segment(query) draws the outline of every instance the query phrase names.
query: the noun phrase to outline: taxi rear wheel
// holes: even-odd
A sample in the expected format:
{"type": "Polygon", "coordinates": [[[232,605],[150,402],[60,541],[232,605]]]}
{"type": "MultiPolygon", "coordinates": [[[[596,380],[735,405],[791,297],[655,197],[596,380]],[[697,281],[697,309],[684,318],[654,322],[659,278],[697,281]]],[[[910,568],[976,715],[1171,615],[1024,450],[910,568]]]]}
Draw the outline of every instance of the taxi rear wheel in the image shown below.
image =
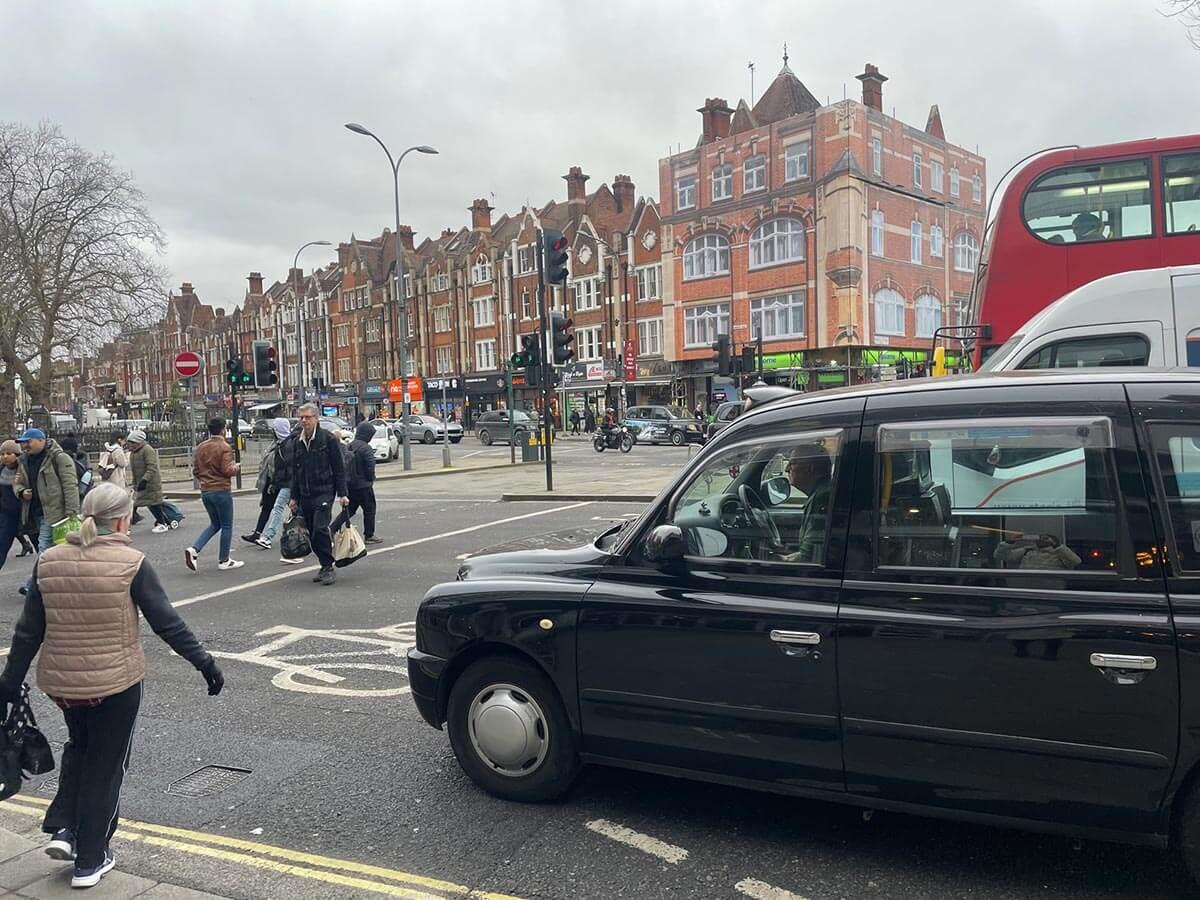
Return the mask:
{"type": "Polygon", "coordinates": [[[467,667],[452,687],[447,710],[447,728],[451,745],[462,769],[481,788],[501,798],[525,802],[551,801],[563,795],[573,782],[580,766],[573,732],[556,689],[548,677],[531,664],[510,656],[484,658],[467,667]]]}

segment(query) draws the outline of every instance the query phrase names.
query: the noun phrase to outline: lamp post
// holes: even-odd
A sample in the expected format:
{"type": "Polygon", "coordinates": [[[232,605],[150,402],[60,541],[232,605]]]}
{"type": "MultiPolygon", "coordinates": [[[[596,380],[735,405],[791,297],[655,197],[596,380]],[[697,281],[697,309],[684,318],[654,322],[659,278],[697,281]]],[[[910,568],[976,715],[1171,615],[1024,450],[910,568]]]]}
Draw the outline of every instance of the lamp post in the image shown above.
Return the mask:
{"type": "Polygon", "coordinates": [[[299,403],[303,404],[306,400],[306,383],[308,375],[307,370],[302,312],[303,310],[298,269],[298,260],[301,253],[307,248],[313,246],[332,246],[331,242],[323,240],[316,240],[304,244],[296,252],[292,269],[295,281],[294,288],[296,300],[296,324],[298,343],[299,403]]]}
{"type": "MultiPolygon", "coordinates": [[[[407,388],[408,351],[407,304],[403,288],[403,266],[400,236],[400,220],[398,192],[398,170],[405,157],[412,151],[429,154],[437,154],[437,150],[427,145],[419,145],[407,148],[398,158],[394,158],[382,140],[363,125],[356,123],[348,123],[344,126],[352,132],[369,137],[376,141],[386,154],[393,174],[394,200],[396,227],[395,239],[396,247],[394,298],[399,303],[398,336],[400,351],[399,359],[400,371],[399,376],[407,388]]],[[[403,469],[407,471],[412,468],[411,450],[408,429],[410,410],[407,390],[405,390],[405,398],[402,404],[402,426],[400,430],[403,452],[403,469]]]]}

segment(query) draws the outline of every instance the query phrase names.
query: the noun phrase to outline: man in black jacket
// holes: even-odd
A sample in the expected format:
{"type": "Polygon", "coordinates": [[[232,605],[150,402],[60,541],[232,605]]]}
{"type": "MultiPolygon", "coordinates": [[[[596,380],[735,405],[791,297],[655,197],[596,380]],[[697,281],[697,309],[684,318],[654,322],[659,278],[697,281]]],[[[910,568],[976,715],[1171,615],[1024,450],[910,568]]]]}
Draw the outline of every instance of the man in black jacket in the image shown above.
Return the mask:
{"type": "Polygon", "coordinates": [[[318,410],[314,404],[305,404],[299,409],[300,433],[291,441],[290,508],[301,513],[309,530],[313,548],[322,568],[313,581],[332,586],[336,579],[333,563],[331,533],[332,505],[335,501],[343,507],[348,505],[345,468],[339,439],[319,426],[318,410]]]}
{"type": "Polygon", "coordinates": [[[376,511],[376,500],[373,487],[375,479],[375,457],[370,442],[375,434],[376,426],[365,422],[357,426],[354,441],[350,444],[351,462],[347,475],[347,483],[349,504],[330,528],[334,534],[362,508],[364,519],[364,542],[371,544],[382,543],[382,539],[375,535],[376,511]]]}

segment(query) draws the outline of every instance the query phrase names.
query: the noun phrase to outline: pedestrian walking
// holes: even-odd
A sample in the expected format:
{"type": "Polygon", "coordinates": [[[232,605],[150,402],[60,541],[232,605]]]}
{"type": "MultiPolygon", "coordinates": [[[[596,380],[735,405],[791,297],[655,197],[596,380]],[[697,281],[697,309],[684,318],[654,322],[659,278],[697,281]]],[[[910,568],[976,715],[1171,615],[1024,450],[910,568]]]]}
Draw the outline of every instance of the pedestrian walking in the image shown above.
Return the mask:
{"type": "Polygon", "coordinates": [[[148,508],[155,521],[152,533],[163,534],[173,526],[162,506],[164,500],[158,451],[148,443],[146,433],[138,428],[129,433],[126,441],[129,448],[128,459],[128,469],[135,491],[132,525],[139,523],[138,507],[148,508]]]}
{"type": "Polygon", "coordinates": [[[23,511],[25,504],[13,489],[18,471],[18,458],[21,452],[19,444],[13,440],[5,440],[0,446],[0,569],[2,569],[12,545],[21,535],[23,511]]]}
{"type": "Polygon", "coordinates": [[[231,478],[240,471],[240,464],[234,462],[232,449],[225,437],[226,423],[222,417],[213,417],[208,424],[209,437],[198,445],[194,453],[193,472],[200,485],[202,503],[209,517],[209,524],[193,544],[185,549],[185,565],[193,572],[197,571],[199,553],[213,536],[220,535],[218,569],[223,571],[241,568],[245,562],[231,558],[230,554],[233,528],[233,503],[231,478]]]}
{"type": "Polygon", "coordinates": [[[127,483],[127,474],[129,462],[128,455],[124,447],[124,436],[118,432],[111,436],[110,441],[106,442],[104,451],[99,455],[98,470],[101,480],[116,484],[121,487],[125,487],[127,483]]]}
{"type": "Polygon", "coordinates": [[[60,444],[63,450],[70,456],[74,462],[81,501],[91,487],[93,476],[87,454],[80,450],[77,439],[73,434],[62,437],[60,444]]]}
{"type": "Polygon", "coordinates": [[[369,544],[382,544],[382,539],[375,535],[376,517],[376,499],[373,487],[376,475],[374,453],[369,443],[374,434],[374,426],[364,423],[357,428],[354,441],[350,444],[350,462],[346,473],[348,504],[329,528],[334,534],[355,515],[361,506],[364,518],[364,541],[369,544]]]}
{"type": "Polygon", "coordinates": [[[345,469],[340,440],[318,425],[318,408],[312,404],[304,404],[300,409],[300,433],[292,442],[290,483],[291,487],[290,508],[301,513],[308,528],[313,549],[320,563],[320,572],[313,580],[327,586],[336,583],[336,574],[333,566],[332,543],[330,531],[332,503],[348,506],[345,469]]]}
{"type": "MultiPolygon", "coordinates": [[[[264,453],[256,486],[260,492],[260,514],[253,533],[241,536],[243,540],[254,544],[264,550],[269,550],[290,498],[290,489],[288,481],[287,450],[285,444],[292,436],[291,423],[287,418],[277,417],[272,422],[274,441],[271,447],[264,453]]],[[[295,562],[281,557],[286,562],[295,562]]]]}
{"type": "MultiPolygon", "coordinates": [[[[79,513],[80,501],[77,476],[74,461],[55,440],[49,439],[42,430],[30,427],[17,439],[25,447],[18,461],[18,471],[14,480],[13,489],[21,500],[25,502],[23,526],[27,532],[37,534],[36,546],[39,554],[51,546],[53,525],[79,513]]],[[[33,574],[19,590],[25,595],[33,584],[33,574]]]]}
{"type": "Polygon", "coordinates": [[[586,404],[584,417],[585,425],[585,432],[590,435],[596,431],[596,414],[591,404],[586,404]]]}
{"type": "Polygon", "coordinates": [[[580,427],[581,419],[577,409],[572,409],[570,416],[571,434],[576,435],[580,435],[580,427]]]}
{"type": "Polygon", "coordinates": [[[22,685],[34,657],[38,653],[37,684],[62,710],[69,738],[62,751],[58,789],[43,818],[42,830],[52,836],[45,853],[56,860],[74,861],[73,888],[92,888],[116,863],[109,844],[118,825],[118,803],[131,752],[134,727],[142,696],[146,665],[140,636],[139,612],[171,649],[201,672],[213,697],[221,692],[225,680],[217,664],[171,606],[158,577],[145,555],[133,547],[128,533],[133,504],[128,491],[114,483],[99,483],[84,499],[80,532],[69,534],[65,544],[48,549],[35,564],[33,582],[15,629],[4,672],[0,676],[0,699],[6,707],[20,701],[22,685]]]}

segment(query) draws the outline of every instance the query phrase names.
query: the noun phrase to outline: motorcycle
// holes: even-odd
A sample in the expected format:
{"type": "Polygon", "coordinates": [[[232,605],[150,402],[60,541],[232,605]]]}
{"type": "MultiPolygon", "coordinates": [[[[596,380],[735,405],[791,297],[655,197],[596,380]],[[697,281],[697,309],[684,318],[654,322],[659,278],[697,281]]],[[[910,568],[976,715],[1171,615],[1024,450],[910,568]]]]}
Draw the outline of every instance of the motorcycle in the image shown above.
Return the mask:
{"type": "Polygon", "coordinates": [[[622,453],[627,453],[631,451],[636,439],[626,426],[621,426],[607,431],[601,430],[596,433],[593,440],[593,447],[596,452],[602,452],[606,449],[619,448],[622,453]]]}

